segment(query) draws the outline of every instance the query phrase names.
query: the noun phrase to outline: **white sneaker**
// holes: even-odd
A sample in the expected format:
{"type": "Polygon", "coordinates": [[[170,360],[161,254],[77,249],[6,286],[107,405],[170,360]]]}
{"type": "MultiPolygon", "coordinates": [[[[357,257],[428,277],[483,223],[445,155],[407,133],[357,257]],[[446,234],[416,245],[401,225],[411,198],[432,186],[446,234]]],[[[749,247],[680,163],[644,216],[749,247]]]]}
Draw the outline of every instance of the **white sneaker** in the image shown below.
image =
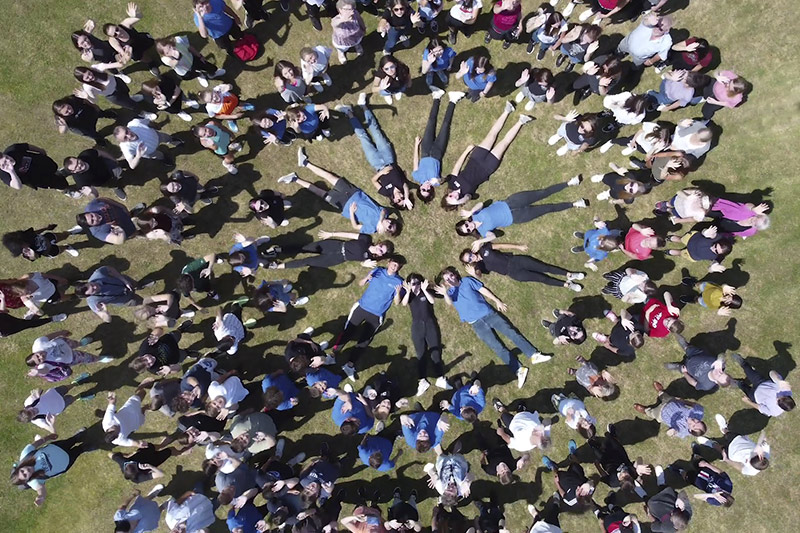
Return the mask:
{"type": "Polygon", "coordinates": [[[314,138],[314,140],[318,141],[322,141],[324,138],[324,137],[321,133],[314,138]]]}
{"type": "Polygon", "coordinates": [[[81,225],[76,225],[69,229],[68,232],[69,233],[74,235],[78,234],[83,233],[84,229],[81,225]]]}
{"type": "Polygon", "coordinates": [[[352,115],[352,108],[350,105],[340,104],[334,107],[334,109],[339,112],[345,114],[349,116],[352,115]]]}
{"type": "Polygon", "coordinates": [[[353,392],[353,388],[351,384],[347,383],[343,386],[343,388],[344,392],[351,393],[353,392]]]}
{"type": "Polygon", "coordinates": [[[600,149],[600,153],[606,153],[613,147],[613,143],[610,139],[602,145],[600,149]]]}
{"type": "Polygon", "coordinates": [[[357,101],[357,105],[361,106],[365,106],[366,104],[366,93],[361,92],[358,96],[357,101]]]}
{"type": "Polygon", "coordinates": [[[579,284],[571,282],[569,282],[567,286],[568,289],[574,291],[574,292],[578,292],[582,291],[583,287],[579,284]]]}
{"type": "Polygon", "coordinates": [[[525,95],[521,92],[523,91],[519,91],[515,96],[514,100],[515,100],[516,103],[521,103],[525,97],[525,95]]]}
{"type": "Polygon", "coordinates": [[[195,100],[191,99],[187,99],[182,103],[188,107],[195,109],[199,108],[199,103],[195,100]]]}
{"type": "Polygon", "coordinates": [[[449,91],[448,94],[448,98],[450,102],[455,103],[456,103],[460,100],[466,96],[466,93],[461,91],[449,91]]]}
{"type": "Polygon", "coordinates": [[[516,371],[517,379],[517,386],[519,390],[524,386],[529,370],[526,366],[522,366],[516,371]]]}
{"type": "Polygon", "coordinates": [[[123,81],[125,84],[129,84],[133,81],[132,80],[128,75],[122,73],[118,73],[117,75],[116,73],[116,77],[123,81]]]}
{"type": "Polygon", "coordinates": [[[211,77],[212,79],[221,77],[221,76],[225,75],[226,71],[224,68],[218,68],[215,72],[211,77]]]}
{"type": "Polygon", "coordinates": [[[657,485],[660,486],[664,486],[665,484],[665,479],[664,470],[662,466],[660,465],[655,465],[654,468],[654,472],[656,476],[657,485]]]}
{"type": "Polygon", "coordinates": [[[314,331],[315,331],[314,327],[308,326],[302,333],[310,336],[313,335],[314,331]]]}
{"type": "Polygon", "coordinates": [[[696,442],[701,445],[712,448],[714,448],[717,443],[715,441],[704,436],[699,436],[696,438],[696,442]]]}
{"type": "MultiPolygon", "coordinates": [[[[325,356],[324,365],[332,365],[336,363],[336,361],[335,357],[329,354],[325,356]]],[[[329,344],[328,341],[322,341],[319,345],[322,350],[328,349],[327,348],[329,344]]]]}
{"type": "Polygon", "coordinates": [[[109,356],[103,356],[97,361],[100,363],[106,364],[114,361],[114,358],[113,358],[109,356]]]}
{"type": "Polygon", "coordinates": [[[581,280],[585,279],[585,273],[581,272],[569,272],[566,277],[567,281],[581,280]]]}
{"type": "Polygon", "coordinates": [[[275,451],[275,457],[279,459],[282,457],[285,449],[286,441],[284,438],[280,438],[276,444],[275,451]]]}
{"type": "Polygon", "coordinates": [[[724,416],[720,414],[715,414],[714,418],[721,432],[724,434],[728,432],[727,422],[724,416]]]}
{"type": "Polygon", "coordinates": [[[62,322],[67,319],[67,314],[63,313],[59,314],[58,314],[51,317],[51,321],[54,322],[62,322]]]}
{"type": "Polygon", "coordinates": [[[342,369],[350,380],[355,381],[355,367],[349,364],[346,364],[341,367],[342,369]]]}
{"type": "Polygon", "coordinates": [[[207,88],[209,85],[208,79],[203,76],[201,76],[197,78],[198,83],[204,88],[207,88]]]}
{"type": "Polygon", "coordinates": [[[569,148],[567,144],[565,144],[557,150],[556,153],[559,156],[563,156],[567,154],[569,150],[569,148]]]}
{"type": "Polygon", "coordinates": [[[577,208],[585,208],[589,206],[589,202],[585,199],[581,199],[573,203],[573,206],[577,208]]]}
{"type": "Polygon", "coordinates": [[[628,146],[628,147],[623,148],[622,152],[621,152],[623,156],[629,156],[635,152],[636,150],[636,148],[632,148],[628,146]]]}
{"type": "Polygon", "coordinates": [[[319,93],[323,92],[324,89],[323,88],[322,84],[318,82],[314,82],[316,83],[312,83],[311,85],[314,89],[316,91],[319,93]]]}
{"type": "Polygon", "coordinates": [[[446,390],[453,390],[453,385],[449,384],[447,380],[444,376],[440,376],[435,382],[435,386],[441,389],[446,390]]]}
{"type": "Polygon", "coordinates": [[[440,99],[445,93],[445,91],[441,89],[433,89],[431,93],[433,99],[440,99]]]}
{"type": "Polygon", "coordinates": [[[72,257],[77,257],[79,256],[79,252],[73,248],[68,246],[63,250],[72,257]]]}
{"type": "Polygon", "coordinates": [[[548,145],[555,145],[561,138],[562,137],[558,134],[553,134],[548,140],[548,145]]]}
{"type": "Polygon", "coordinates": [[[297,160],[298,166],[303,167],[307,165],[308,161],[308,157],[303,147],[302,146],[298,148],[297,153],[297,160]]]}
{"type": "Polygon", "coordinates": [[[522,124],[526,124],[534,120],[534,118],[528,115],[519,115],[519,123],[522,124]]]}
{"type": "Polygon", "coordinates": [[[514,110],[514,104],[510,101],[506,101],[504,111],[506,113],[512,113],[514,110]]]}
{"type": "Polygon", "coordinates": [[[423,395],[430,387],[431,386],[427,379],[420,379],[418,383],[418,386],[416,396],[418,397],[423,395]]]}
{"type": "Polygon", "coordinates": [[[546,362],[553,358],[552,357],[552,356],[541,354],[543,353],[536,352],[538,353],[534,353],[530,358],[530,361],[532,365],[533,365],[546,362]]]}
{"type": "Polygon", "coordinates": [[[144,100],[144,96],[140,94],[132,94],[134,95],[130,95],[130,99],[135,102],[140,102],[144,100]]]}
{"type": "Polygon", "coordinates": [[[233,163],[229,163],[223,162],[222,164],[225,169],[232,175],[234,175],[238,174],[238,169],[233,163]]]}
{"type": "Polygon", "coordinates": [[[305,296],[298,298],[293,304],[293,306],[297,307],[298,306],[302,306],[308,303],[309,301],[309,297],[305,296]]]}
{"type": "Polygon", "coordinates": [[[562,12],[562,14],[564,18],[568,18],[570,16],[573,11],[576,4],[574,2],[570,1],[567,6],[562,12]]]}
{"type": "Polygon", "coordinates": [[[579,175],[574,176],[568,180],[567,185],[571,187],[576,186],[577,186],[582,182],[583,178],[581,174],[577,174],[579,175]]]}
{"type": "Polygon", "coordinates": [[[584,22],[586,21],[594,15],[594,11],[590,9],[585,11],[580,14],[579,19],[580,22],[584,22]]]}
{"type": "Polygon", "coordinates": [[[178,113],[177,112],[177,116],[184,121],[189,122],[192,120],[192,116],[187,113],[182,111],[178,113]]]}
{"type": "Polygon", "coordinates": [[[162,484],[158,484],[154,486],[153,486],[151,490],[147,493],[146,498],[150,499],[155,497],[166,487],[162,484]]]}
{"type": "Polygon", "coordinates": [[[598,183],[602,182],[603,178],[604,178],[604,174],[595,174],[590,177],[590,181],[594,183],[598,183]]]}
{"type": "Polygon", "coordinates": [[[535,102],[531,100],[530,100],[525,104],[524,108],[526,111],[530,111],[534,109],[535,105],[535,102]]]}
{"type": "Polygon", "coordinates": [[[598,194],[597,194],[596,198],[600,201],[604,201],[610,199],[610,190],[606,190],[602,192],[598,194]]]}
{"type": "Polygon", "coordinates": [[[388,105],[392,105],[393,104],[393,100],[391,95],[386,95],[388,96],[384,96],[384,100],[388,105]]]}
{"type": "Polygon", "coordinates": [[[394,96],[395,100],[399,101],[403,97],[403,93],[399,92],[397,93],[395,93],[394,96]]]}
{"type": "Polygon", "coordinates": [[[147,112],[143,112],[139,115],[148,120],[153,121],[157,120],[158,116],[158,114],[157,113],[147,112]]]}

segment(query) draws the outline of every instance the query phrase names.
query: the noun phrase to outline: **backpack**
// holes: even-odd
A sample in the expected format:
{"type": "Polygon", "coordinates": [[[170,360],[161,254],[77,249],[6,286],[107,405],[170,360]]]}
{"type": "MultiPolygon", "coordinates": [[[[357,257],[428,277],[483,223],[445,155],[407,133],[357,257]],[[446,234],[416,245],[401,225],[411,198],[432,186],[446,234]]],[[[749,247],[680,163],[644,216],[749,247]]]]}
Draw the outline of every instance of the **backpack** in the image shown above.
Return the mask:
{"type": "Polygon", "coordinates": [[[241,60],[245,62],[253,60],[261,51],[261,46],[255,36],[251,34],[246,33],[238,40],[237,40],[234,46],[234,54],[241,60]]]}

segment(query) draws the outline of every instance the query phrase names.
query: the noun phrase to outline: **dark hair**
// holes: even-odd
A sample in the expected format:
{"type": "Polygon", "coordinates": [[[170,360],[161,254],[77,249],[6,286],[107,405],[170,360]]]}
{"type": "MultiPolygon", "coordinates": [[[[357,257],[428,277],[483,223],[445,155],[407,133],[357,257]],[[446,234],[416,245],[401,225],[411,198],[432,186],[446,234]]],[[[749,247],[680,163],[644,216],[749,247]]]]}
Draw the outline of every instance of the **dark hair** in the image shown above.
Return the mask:
{"type": "Polygon", "coordinates": [[[456,223],[455,228],[458,235],[467,237],[472,236],[479,236],[479,233],[474,229],[470,231],[466,231],[464,227],[467,222],[473,221],[472,217],[467,218],[456,223]]]}
{"type": "Polygon", "coordinates": [[[218,494],[217,500],[220,505],[228,505],[232,502],[233,498],[233,486],[231,485],[218,494]]]}
{"type": "Polygon", "coordinates": [[[641,348],[644,344],[645,340],[644,336],[641,331],[633,331],[629,336],[628,341],[631,346],[635,349],[641,348]]]}
{"type": "Polygon", "coordinates": [[[119,437],[120,433],[120,425],[114,425],[105,430],[104,437],[104,441],[110,444],[119,437]]]}
{"type": "Polygon", "coordinates": [[[448,272],[454,275],[459,282],[462,278],[460,274],[456,268],[452,266],[449,266],[445,268],[440,272],[440,276],[442,276],[447,272],[448,272]]]}
{"type": "Polygon", "coordinates": [[[72,102],[67,98],[60,98],[62,99],[55,100],[52,105],[52,109],[53,113],[57,116],[64,117],[58,112],[57,108],[65,105],[69,105],[70,107],[74,107],[72,102]]]}
{"type": "Polygon", "coordinates": [[[110,79],[108,74],[106,73],[90,67],[78,66],[73,71],[73,75],[79,83],[86,83],[96,89],[101,90],[103,89],[103,85],[98,81],[107,81],[110,79]],[[90,71],[94,73],[96,79],[91,82],[83,82],[83,74],[90,71]]]}
{"type": "Polygon", "coordinates": [[[656,124],[652,131],[646,134],[644,138],[654,141],[659,141],[666,142],[670,139],[671,135],[670,129],[662,126],[658,124],[656,124]]]}
{"type": "Polygon", "coordinates": [[[647,108],[648,100],[647,95],[632,95],[624,102],[623,106],[625,110],[636,115],[640,115],[645,113],[647,108]]]}
{"type": "Polygon", "coordinates": [[[80,297],[86,297],[89,286],[89,282],[84,282],[75,286],[74,290],[76,295],[80,297]]]}
{"type": "Polygon", "coordinates": [[[92,227],[88,222],[86,218],[87,213],[80,213],[76,215],[76,223],[85,229],[92,227]]]}
{"type": "Polygon", "coordinates": [[[9,251],[13,257],[19,257],[25,248],[30,247],[25,237],[26,231],[14,231],[3,234],[2,243],[9,251]]]}
{"type": "Polygon", "coordinates": [[[83,50],[78,46],[78,41],[79,37],[83,36],[87,38],[92,42],[93,37],[91,34],[83,30],[74,31],[71,35],[71,40],[74,47],[78,50],[83,50]]]}
{"type": "Polygon", "coordinates": [[[442,47],[444,49],[448,47],[437,37],[435,36],[431,37],[426,47],[426,48],[429,52],[438,47],[442,47]]]}
{"type": "Polygon", "coordinates": [[[446,492],[440,496],[440,500],[441,504],[448,507],[452,507],[458,504],[459,498],[458,494],[454,494],[446,492]]]}
{"type": "Polygon", "coordinates": [[[601,237],[598,243],[598,249],[605,251],[612,251],[618,248],[623,242],[621,237],[617,235],[606,235],[601,237]]]}
{"type": "Polygon", "coordinates": [[[672,324],[669,329],[670,332],[679,334],[682,333],[685,327],[684,323],[679,319],[676,318],[672,324]]]}
{"type": "Polygon", "coordinates": [[[553,73],[547,68],[532,68],[529,72],[529,80],[540,84],[543,83],[549,87],[553,84],[554,78],[553,73]]]}
{"type": "Polygon", "coordinates": [[[287,60],[280,60],[276,62],[274,69],[274,76],[281,79],[281,80],[286,81],[282,73],[283,69],[288,68],[292,70],[293,75],[297,78],[301,78],[302,74],[299,68],[291,62],[287,60]]]}
{"type": "Polygon", "coordinates": [[[737,294],[733,294],[735,295],[730,295],[730,302],[723,302],[721,306],[731,309],[737,309],[741,308],[743,302],[742,297],[737,294]]]}
{"type": "Polygon", "coordinates": [[[284,393],[276,386],[270,386],[263,392],[264,408],[266,410],[273,410],[277,408],[284,400],[284,393]]]}
{"type": "Polygon", "coordinates": [[[782,396],[778,397],[776,402],[779,407],[784,411],[790,411],[794,409],[796,405],[795,401],[792,396],[782,396]]]}
{"type": "Polygon", "coordinates": [[[583,426],[579,425],[577,428],[577,432],[583,437],[588,440],[596,435],[596,428],[594,424],[590,424],[589,426],[583,426]]]}
{"type": "Polygon", "coordinates": [[[421,188],[417,186],[416,195],[419,200],[426,204],[430,202],[434,199],[435,195],[435,187],[430,187],[428,196],[423,195],[421,188]]]}
{"type": "Polygon", "coordinates": [[[541,27],[544,31],[546,35],[551,36],[551,37],[558,33],[562,26],[565,19],[563,15],[559,12],[551,8],[551,11],[547,15],[545,21],[541,27]]]}
{"type": "Polygon", "coordinates": [[[708,75],[698,72],[688,72],[684,79],[684,84],[691,88],[696,89],[702,88],[708,85],[712,80],[708,75]]]}
{"type": "Polygon", "coordinates": [[[653,281],[648,279],[648,280],[644,282],[644,285],[642,290],[646,295],[650,296],[654,295],[657,291],[657,286],[653,281]]]}
{"type": "Polygon", "coordinates": [[[478,419],[478,414],[474,407],[466,406],[461,409],[461,416],[463,420],[469,423],[475,423],[478,419]]]}
{"type": "Polygon", "coordinates": [[[139,463],[133,462],[126,462],[122,469],[123,477],[127,480],[131,481],[135,481],[140,471],[139,463]]]}
{"type": "Polygon", "coordinates": [[[603,76],[613,78],[619,78],[622,73],[622,63],[620,59],[612,56],[607,59],[602,65],[599,65],[599,72],[595,75],[599,76],[603,76]]]}
{"type": "Polygon", "coordinates": [[[212,418],[216,418],[220,413],[221,409],[213,403],[213,399],[209,398],[207,403],[205,412],[208,416],[212,418]]]}
{"type": "Polygon", "coordinates": [[[482,55],[477,55],[479,56],[474,56],[470,59],[473,59],[473,64],[470,70],[469,76],[473,78],[477,75],[477,68],[484,68],[484,75],[487,75],[495,70],[492,65],[488,56],[482,55]]]}
{"type": "Polygon", "coordinates": [[[118,521],[115,521],[115,533],[126,533],[130,532],[131,528],[130,522],[127,520],[122,520],[118,521]]]}
{"type": "Polygon", "coordinates": [[[369,456],[369,466],[377,470],[383,463],[383,455],[381,451],[377,451],[369,456]]]}
{"type": "Polygon", "coordinates": [[[590,131],[585,133],[589,136],[594,135],[598,128],[598,113],[584,113],[577,116],[575,120],[576,123],[586,122],[590,123],[589,124],[590,131]]]}
{"type": "Polygon", "coordinates": [[[206,459],[201,463],[201,467],[204,474],[209,477],[215,475],[218,470],[218,465],[210,459],[206,459]]]}
{"type": "Polygon", "coordinates": [[[513,474],[509,469],[508,471],[504,471],[502,474],[498,475],[498,479],[502,486],[503,485],[509,485],[513,480],[513,474]]]}
{"type": "MultiPolygon", "coordinates": [[[[407,82],[410,75],[410,71],[407,65],[403,63],[390,54],[389,54],[382,57],[379,61],[375,74],[376,77],[383,78],[388,75],[383,71],[383,67],[388,63],[392,63],[396,65],[395,77],[403,83],[407,82]]],[[[407,6],[406,0],[394,0],[395,3],[402,3],[407,6]]],[[[390,5],[389,9],[391,9],[390,5]]]]}
{"type": "MultiPolygon", "coordinates": [[[[440,206],[447,212],[456,210],[461,204],[454,204],[448,203],[447,198],[448,194],[444,194],[440,202],[440,206]]],[[[457,176],[450,173],[447,177],[445,181],[449,181],[457,176]]],[[[461,200],[466,195],[461,195],[458,200],[461,200]]]]}
{"type": "Polygon", "coordinates": [[[182,396],[178,395],[171,400],[170,405],[171,410],[177,413],[184,413],[188,411],[192,404],[189,400],[182,396]]]}
{"type": "Polygon", "coordinates": [[[687,529],[691,516],[688,510],[684,509],[679,509],[677,508],[672,511],[670,518],[672,524],[676,531],[681,531],[687,529]]]}
{"type": "Polygon", "coordinates": [[[345,420],[340,427],[340,431],[342,435],[348,436],[352,435],[357,434],[360,428],[360,422],[357,420],[345,420]]]}
{"type": "Polygon", "coordinates": [[[415,448],[417,452],[422,453],[429,451],[432,447],[432,443],[430,439],[425,440],[416,440],[415,444],[415,448]]]}
{"type": "Polygon", "coordinates": [[[658,248],[662,248],[667,245],[666,244],[666,240],[665,238],[660,236],[656,236],[656,247],[658,248]]]}
{"type": "Polygon", "coordinates": [[[155,90],[159,88],[160,81],[156,77],[146,81],[141,84],[142,92],[152,97],[155,92],[155,90]]]}
{"type": "Polygon", "coordinates": [[[393,221],[393,226],[392,226],[394,229],[390,231],[387,229],[386,233],[394,237],[398,236],[401,233],[402,229],[402,224],[400,220],[398,219],[391,219],[387,218],[388,221],[389,219],[392,223],[393,221]]]}
{"type": "Polygon", "coordinates": [[[274,123],[272,124],[279,122],[279,119],[274,115],[265,111],[262,111],[257,113],[251,117],[251,123],[256,124],[265,118],[269,119],[274,123]]]}
{"type": "Polygon", "coordinates": [[[472,264],[464,259],[465,254],[471,254],[473,251],[469,248],[465,248],[460,252],[459,256],[459,260],[465,265],[472,264]]]}
{"type": "Polygon", "coordinates": [[[136,372],[141,373],[149,369],[150,367],[144,359],[143,356],[138,356],[131,361],[128,366],[136,372]]]}
{"type": "Polygon", "coordinates": [[[690,433],[695,436],[701,436],[705,434],[707,430],[707,427],[705,423],[701,421],[699,422],[701,426],[700,428],[690,430],[690,433]]]}
{"type": "Polygon", "coordinates": [[[15,485],[24,485],[35,479],[46,479],[46,473],[42,470],[36,470],[36,457],[35,452],[32,452],[21,460],[13,469],[11,475],[11,482],[15,485]],[[29,479],[24,481],[18,478],[19,471],[24,467],[30,467],[35,470],[29,479]]]}
{"type": "Polygon", "coordinates": [[[749,461],[751,466],[757,470],[762,471],[769,467],[769,459],[766,455],[764,456],[754,455],[749,461]]]}
{"type": "Polygon", "coordinates": [[[194,288],[194,281],[191,275],[187,274],[181,274],[176,281],[176,286],[179,291],[183,294],[189,294],[194,288]]]}
{"type": "Polygon", "coordinates": [[[720,246],[722,250],[717,256],[717,260],[720,260],[727,256],[732,251],[733,241],[727,238],[724,238],[719,240],[714,243],[720,246]]]}
{"type": "MultiPolygon", "coordinates": [[[[291,371],[297,373],[301,373],[309,367],[310,363],[310,359],[308,355],[302,353],[296,355],[289,360],[289,367],[291,371]]],[[[314,390],[313,388],[310,390],[314,390]]]]}

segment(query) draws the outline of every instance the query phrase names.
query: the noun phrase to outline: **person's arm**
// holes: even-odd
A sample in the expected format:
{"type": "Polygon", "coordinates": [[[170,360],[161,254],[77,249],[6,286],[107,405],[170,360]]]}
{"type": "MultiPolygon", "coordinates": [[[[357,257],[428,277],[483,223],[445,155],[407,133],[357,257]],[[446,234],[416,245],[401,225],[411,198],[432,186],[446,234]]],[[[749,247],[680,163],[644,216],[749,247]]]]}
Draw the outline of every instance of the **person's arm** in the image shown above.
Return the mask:
{"type": "Polygon", "coordinates": [[[395,287],[395,293],[394,291],[393,301],[394,305],[398,305],[400,304],[401,296],[401,292],[403,288],[402,285],[399,285],[395,287]]]}
{"type": "Polygon", "coordinates": [[[418,136],[416,136],[414,141],[413,160],[413,171],[415,172],[418,170],[420,158],[420,154],[421,138],[418,136]]]}
{"type": "Polygon", "coordinates": [[[453,304],[452,298],[450,296],[447,289],[444,285],[436,285],[433,290],[438,294],[443,297],[443,298],[447,304],[452,306],[453,304]]]}
{"type": "Polygon", "coordinates": [[[429,283],[427,279],[424,279],[421,284],[421,290],[427,301],[432,305],[434,304],[434,298],[432,294],[430,293],[428,289],[429,283]]]}
{"type": "Polygon", "coordinates": [[[391,171],[391,166],[387,166],[376,172],[371,178],[370,181],[376,190],[379,190],[381,187],[380,178],[387,174],[391,171]]]}
{"type": "Polygon", "coordinates": [[[349,218],[352,226],[354,230],[361,231],[362,225],[358,223],[356,216],[356,212],[358,207],[356,203],[352,202],[349,208],[349,218]]]}
{"type": "Polygon", "coordinates": [[[406,306],[408,305],[411,296],[411,292],[410,287],[406,281],[403,282],[403,287],[405,291],[402,298],[401,303],[401,305],[406,306]]]}
{"type": "Polygon", "coordinates": [[[106,323],[110,323],[112,319],[110,313],[108,313],[107,308],[105,304],[101,302],[98,302],[94,311],[94,312],[102,321],[106,323]]]}
{"type": "Polygon", "coordinates": [[[673,297],[670,292],[664,292],[664,302],[667,308],[673,315],[678,316],[680,315],[680,309],[675,306],[673,297]]]}
{"type": "Polygon", "coordinates": [[[474,148],[474,145],[468,145],[459,157],[454,166],[452,170],[451,174],[456,175],[460,173],[463,166],[467,158],[471,152],[474,148]]]}
{"type": "Polygon", "coordinates": [[[162,478],[165,476],[164,471],[150,464],[146,463],[140,463],[139,468],[149,471],[150,479],[151,480],[162,478]]]}
{"type": "Polygon", "coordinates": [[[19,190],[22,188],[22,183],[14,167],[14,163],[8,159],[5,159],[0,165],[0,170],[2,170],[8,174],[10,179],[9,185],[12,189],[19,190]]]}
{"type": "Polygon", "coordinates": [[[693,387],[693,388],[697,386],[697,380],[692,377],[688,372],[684,364],[681,367],[681,372],[688,384],[693,387]]]}
{"type": "Polygon", "coordinates": [[[479,293],[489,300],[493,302],[498,311],[503,312],[507,312],[508,306],[503,302],[490,290],[485,286],[484,286],[479,289],[479,293]]]}
{"type": "Polygon", "coordinates": [[[144,143],[140,143],[137,147],[135,153],[132,158],[129,159],[129,156],[126,152],[124,155],[129,164],[131,170],[135,169],[139,164],[146,150],[144,143]]]}

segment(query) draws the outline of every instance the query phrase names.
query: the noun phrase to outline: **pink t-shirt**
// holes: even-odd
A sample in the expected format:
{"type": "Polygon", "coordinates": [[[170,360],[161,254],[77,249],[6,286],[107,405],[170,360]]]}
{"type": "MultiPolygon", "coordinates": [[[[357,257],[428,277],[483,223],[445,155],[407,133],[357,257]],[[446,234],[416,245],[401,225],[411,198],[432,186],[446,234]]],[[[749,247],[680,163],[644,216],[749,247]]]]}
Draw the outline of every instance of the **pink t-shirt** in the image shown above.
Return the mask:
{"type": "Polygon", "coordinates": [[[505,10],[494,14],[493,19],[493,24],[496,29],[501,32],[507,31],[517,25],[520,19],[521,13],[521,3],[512,11],[505,10]]]}
{"type": "Polygon", "coordinates": [[[631,228],[626,235],[624,245],[626,250],[634,254],[638,260],[643,260],[649,258],[652,253],[652,249],[642,246],[642,241],[648,237],[636,229],[631,228]]]}
{"type": "MultiPolygon", "coordinates": [[[[733,96],[729,96],[725,85],[719,81],[715,81],[712,90],[715,99],[730,105],[732,107],[738,106],[743,100],[743,94],[737,94],[733,96]]],[[[723,71],[719,74],[731,80],[737,79],[739,76],[732,71],[723,71]]]]}

